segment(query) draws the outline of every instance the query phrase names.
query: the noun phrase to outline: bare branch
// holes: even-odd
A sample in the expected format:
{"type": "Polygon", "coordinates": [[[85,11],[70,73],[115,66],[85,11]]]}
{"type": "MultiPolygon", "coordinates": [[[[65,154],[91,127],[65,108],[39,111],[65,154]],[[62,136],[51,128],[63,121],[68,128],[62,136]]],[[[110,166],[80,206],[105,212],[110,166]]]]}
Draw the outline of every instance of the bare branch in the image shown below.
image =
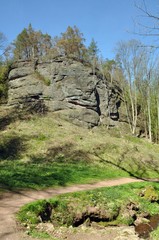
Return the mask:
{"type": "MultiPolygon", "coordinates": [[[[143,14],[136,16],[140,18],[140,22],[136,21],[134,23],[135,29],[133,32],[134,35],[136,35],[144,37],[152,37],[154,42],[157,38],[158,41],[159,33],[159,17],[151,12],[148,8],[145,0],[142,0],[142,4],[139,5],[139,4],[135,2],[135,4],[134,2],[135,7],[143,14]],[[150,19],[148,23],[142,22],[143,18],[145,18],[150,19]]],[[[147,47],[152,47],[155,49],[159,48],[156,46],[155,48],[155,43],[151,44],[150,42],[150,46],[147,47]]],[[[158,45],[157,42],[156,45],[158,45]]]]}
{"type": "Polygon", "coordinates": [[[149,30],[156,31],[154,30],[158,31],[159,29],[159,27],[153,26],[154,27],[149,26],[139,23],[138,24],[139,26],[149,30]]]}
{"type": "Polygon", "coordinates": [[[159,17],[151,13],[147,10],[147,6],[146,5],[145,0],[143,0],[144,8],[143,8],[135,3],[135,7],[137,8],[147,16],[147,17],[152,18],[159,21],[159,17]]]}
{"type": "Polygon", "coordinates": [[[1,32],[0,33],[0,49],[1,51],[4,47],[5,41],[6,43],[6,38],[4,34],[1,32]]]}

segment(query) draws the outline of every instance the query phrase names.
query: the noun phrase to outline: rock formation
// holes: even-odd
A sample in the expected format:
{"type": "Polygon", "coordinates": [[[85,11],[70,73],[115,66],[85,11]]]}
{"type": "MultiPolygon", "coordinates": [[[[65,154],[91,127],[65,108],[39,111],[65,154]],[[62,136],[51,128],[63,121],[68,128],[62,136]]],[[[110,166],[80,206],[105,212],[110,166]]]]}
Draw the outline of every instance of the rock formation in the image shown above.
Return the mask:
{"type": "Polygon", "coordinates": [[[102,76],[98,70],[94,73],[89,65],[78,61],[59,56],[47,62],[37,61],[32,62],[30,61],[20,61],[13,64],[9,76],[8,105],[16,106],[21,109],[25,108],[39,112],[48,111],[59,111],[70,120],[79,125],[85,125],[89,127],[95,126],[102,122],[112,121],[113,123],[119,119],[118,109],[120,105],[120,98],[119,94],[120,90],[116,87],[110,87],[107,81],[102,76]]]}

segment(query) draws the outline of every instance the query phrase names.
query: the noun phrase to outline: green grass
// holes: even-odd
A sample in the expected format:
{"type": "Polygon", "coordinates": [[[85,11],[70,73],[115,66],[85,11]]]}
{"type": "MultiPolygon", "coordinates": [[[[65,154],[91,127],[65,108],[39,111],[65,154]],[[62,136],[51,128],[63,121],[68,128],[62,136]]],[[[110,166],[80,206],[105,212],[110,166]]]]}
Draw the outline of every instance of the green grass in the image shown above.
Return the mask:
{"type": "Polygon", "coordinates": [[[41,239],[48,240],[46,239],[53,240],[59,240],[59,239],[52,237],[49,233],[42,231],[38,231],[35,229],[29,229],[31,230],[27,230],[27,234],[36,239],[39,238],[37,239],[41,239]]]}
{"type": "Polygon", "coordinates": [[[159,149],[157,145],[151,144],[144,140],[121,135],[118,129],[108,130],[103,126],[92,129],[87,129],[76,126],[61,118],[58,113],[51,113],[43,116],[27,115],[20,118],[13,118],[13,112],[11,116],[7,113],[3,116],[0,111],[0,128],[2,127],[0,134],[0,183],[2,189],[11,189],[34,188],[38,189],[56,186],[63,186],[72,184],[93,182],[105,179],[124,177],[128,176],[154,178],[159,177],[159,149]]]}
{"type": "Polygon", "coordinates": [[[34,230],[28,231],[28,235],[30,235],[35,238],[42,239],[47,239],[54,240],[58,240],[56,239],[52,237],[50,237],[52,236],[45,232],[39,232],[33,229],[34,230]]]}
{"type": "Polygon", "coordinates": [[[158,240],[159,238],[159,226],[157,229],[153,231],[150,235],[152,240],[158,240]]]}
{"type": "Polygon", "coordinates": [[[71,184],[76,184],[92,182],[98,181],[104,179],[108,179],[127,176],[129,175],[123,171],[118,169],[114,167],[110,167],[109,170],[104,166],[103,167],[99,166],[82,163],[58,163],[54,162],[50,163],[25,163],[18,161],[4,161],[0,163],[1,170],[0,177],[1,187],[12,190],[16,189],[29,188],[37,189],[58,186],[65,186],[71,184]]]}
{"type": "MultiPolygon", "coordinates": [[[[95,216],[99,215],[102,216],[106,215],[108,219],[103,221],[99,222],[102,226],[117,225],[131,225],[134,223],[134,219],[128,213],[132,211],[129,207],[131,203],[132,204],[137,207],[135,211],[136,216],[139,216],[145,213],[152,215],[158,214],[159,210],[159,202],[152,202],[148,199],[146,197],[142,197],[140,193],[144,190],[150,187],[153,192],[159,196],[159,187],[157,183],[133,183],[119,186],[104,188],[88,191],[76,192],[74,193],[64,194],[46,201],[47,200],[42,200],[30,203],[22,207],[19,212],[17,216],[20,222],[24,223],[28,226],[32,226],[34,230],[39,222],[39,217],[42,212],[45,211],[47,204],[51,205],[54,213],[50,215],[49,222],[51,222],[56,226],[69,226],[74,224],[77,219],[84,217],[84,222],[89,217],[91,218],[93,212],[89,215],[89,209],[101,209],[96,212],[95,216]]],[[[153,235],[159,236],[158,234],[158,230],[153,233],[153,235]]]]}

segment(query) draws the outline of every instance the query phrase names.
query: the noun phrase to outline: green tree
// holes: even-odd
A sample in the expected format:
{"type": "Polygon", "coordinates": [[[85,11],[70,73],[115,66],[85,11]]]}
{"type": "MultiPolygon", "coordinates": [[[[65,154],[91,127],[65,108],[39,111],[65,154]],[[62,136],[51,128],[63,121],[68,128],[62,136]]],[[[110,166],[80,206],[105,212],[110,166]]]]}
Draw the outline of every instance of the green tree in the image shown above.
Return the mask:
{"type": "Polygon", "coordinates": [[[97,44],[93,38],[89,46],[88,47],[87,52],[88,56],[88,60],[91,64],[92,65],[94,74],[95,74],[95,68],[97,67],[98,63],[98,54],[99,50],[97,44]]]}
{"type": "Polygon", "coordinates": [[[117,62],[113,59],[109,60],[110,59],[107,59],[103,61],[102,64],[102,69],[104,76],[107,80],[112,83],[114,78],[115,73],[118,68],[118,66],[117,62]]]}
{"type": "Polygon", "coordinates": [[[44,56],[48,53],[52,46],[51,40],[51,36],[47,35],[49,34],[44,34],[40,31],[35,31],[32,27],[30,23],[28,27],[29,28],[24,28],[23,30],[17,37],[13,44],[14,44],[15,49],[14,50],[14,58],[17,59],[22,59],[26,60],[38,57],[44,56]]]}
{"type": "Polygon", "coordinates": [[[92,61],[94,59],[98,59],[98,55],[99,51],[97,44],[97,42],[92,38],[90,45],[88,47],[88,55],[90,60],[92,61]]]}
{"type": "Polygon", "coordinates": [[[2,62],[1,64],[0,62],[0,102],[5,101],[7,97],[8,90],[8,86],[7,82],[8,74],[10,67],[6,62],[2,62]]]}
{"type": "Polygon", "coordinates": [[[58,48],[59,53],[70,57],[75,57],[79,59],[83,59],[84,56],[86,51],[86,48],[84,44],[85,38],[84,40],[83,35],[80,31],[76,26],[72,27],[68,26],[68,27],[66,31],[67,32],[61,33],[61,37],[57,38],[56,41],[56,46],[54,47],[58,48]]]}
{"type": "Polygon", "coordinates": [[[29,59],[30,55],[30,50],[28,46],[29,46],[27,29],[24,29],[17,37],[15,42],[13,43],[15,47],[14,51],[14,55],[15,59],[29,59]]]}
{"type": "MultiPolygon", "coordinates": [[[[147,118],[148,132],[148,136],[151,142],[152,141],[158,141],[159,125],[159,97],[158,90],[159,92],[158,83],[159,76],[158,73],[158,65],[156,60],[156,56],[154,59],[149,53],[148,60],[147,68],[145,69],[146,75],[146,87],[147,98],[146,96],[147,104],[147,118]]],[[[152,51],[151,54],[152,55],[152,51]]]]}

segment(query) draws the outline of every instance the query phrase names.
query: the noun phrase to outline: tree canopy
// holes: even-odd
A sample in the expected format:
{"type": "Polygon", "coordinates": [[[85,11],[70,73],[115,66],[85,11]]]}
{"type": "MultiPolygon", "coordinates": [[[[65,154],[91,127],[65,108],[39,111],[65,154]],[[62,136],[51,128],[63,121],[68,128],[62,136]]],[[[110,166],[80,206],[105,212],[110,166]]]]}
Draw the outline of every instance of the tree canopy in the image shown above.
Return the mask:
{"type": "Polygon", "coordinates": [[[84,44],[85,39],[84,39],[83,35],[80,31],[76,26],[72,27],[68,26],[67,30],[63,33],[61,33],[61,35],[58,39],[56,45],[56,46],[59,50],[60,53],[65,55],[68,56],[76,57],[80,59],[82,59],[86,51],[86,48],[84,44]]]}
{"type": "Polygon", "coordinates": [[[29,28],[24,28],[23,30],[17,37],[13,44],[15,48],[14,51],[14,58],[17,59],[22,59],[26,60],[38,57],[43,56],[47,54],[52,45],[51,38],[51,36],[47,34],[44,34],[40,31],[35,31],[32,27],[30,23],[28,27],[29,28]]]}
{"type": "Polygon", "coordinates": [[[90,44],[88,47],[88,54],[90,59],[96,59],[94,58],[98,59],[98,54],[99,50],[97,44],[97,43],[94,39],[93,37],[90,44]]]}

